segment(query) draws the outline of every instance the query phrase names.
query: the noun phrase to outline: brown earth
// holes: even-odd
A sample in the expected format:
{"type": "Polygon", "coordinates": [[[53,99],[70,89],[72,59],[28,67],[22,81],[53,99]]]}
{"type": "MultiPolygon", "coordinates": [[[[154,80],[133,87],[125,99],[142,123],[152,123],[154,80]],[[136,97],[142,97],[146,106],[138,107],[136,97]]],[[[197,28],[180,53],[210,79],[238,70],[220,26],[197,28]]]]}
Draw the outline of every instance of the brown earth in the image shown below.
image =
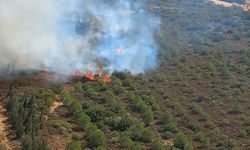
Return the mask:
{"type": "Polygon", "coordinates": [[[0,88],[0,120],[0,142],[1,146],[5,148],[7,150],[16,150],[21,149],[20,146],[20,142],[15,139],[15,134],[13,130],[11,129],[11,125],[8,124],[7,119],[8,121],[8,116],[6,114],[6,110],[4,106],[3,101],[5,97],[6,93],[3,91],[6,91],[0,88]]]}
{"type": "Polygon", "coordinates": [[[227,7],[238,6],[242,8],[246,11],[250,10],[250,0],[247,0],[246,3],[247,4],[242,5],[235,3],[226,2],[222,0],[208,0],[211,1],[218,5],[223,5],[221,6],[227,7]]]}

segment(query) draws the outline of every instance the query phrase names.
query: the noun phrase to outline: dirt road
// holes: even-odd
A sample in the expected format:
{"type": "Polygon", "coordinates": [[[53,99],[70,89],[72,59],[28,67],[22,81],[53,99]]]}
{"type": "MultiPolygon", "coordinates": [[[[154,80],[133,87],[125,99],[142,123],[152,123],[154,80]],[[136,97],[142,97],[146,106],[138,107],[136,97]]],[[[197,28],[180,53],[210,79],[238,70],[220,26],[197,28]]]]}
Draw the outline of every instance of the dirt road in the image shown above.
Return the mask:
{"type": "Polygon", "coordinates": [[[9,141],[7,137],[6,132],[8,129],[7,130],[8,126],[7,128],[8,124],[7,126],[6,121],[8,118],[3,114],[6,114],[6,110],[1,103],[0,101],[0,142],[2,146],[3,146],[8,150],[12,150],[12,148],[10,148],[9,143],[9,141]]]}
{"type": "Polygon", "coordinates": [[[207,1],[211,1],[218,5],[221,5],[225,7],[239,6],[240,7],[246,11],[250,10],[250,0],[248,0],[245,2],[247,3],[243,5],[236,3],[234,3],[226,2],[222,0],[209,0],[207,1]]]}
{"type": "Polygon", "coordinates": [[[20,146],[20,142],[16,140],[15,139],[15,132],[11,130],[11,126],[12,125],[8,124],[8,117],[6,113],[7,111],[5,107],[3,102],[6,94],[5,90],[4,90],[0,88],[0,143],[1,147],[4,147],[4,149],[9,150],[17,150],[21,149],[20,146]]]}
{"type": "Polygon", "coordinates": [[[56,95],[56,100],[55,100],[50,108],[50,114],[54,112],[56,108],[61,107],[59,106],[63,106],[63,103],[60,99],[59,95],[56,95]]]}

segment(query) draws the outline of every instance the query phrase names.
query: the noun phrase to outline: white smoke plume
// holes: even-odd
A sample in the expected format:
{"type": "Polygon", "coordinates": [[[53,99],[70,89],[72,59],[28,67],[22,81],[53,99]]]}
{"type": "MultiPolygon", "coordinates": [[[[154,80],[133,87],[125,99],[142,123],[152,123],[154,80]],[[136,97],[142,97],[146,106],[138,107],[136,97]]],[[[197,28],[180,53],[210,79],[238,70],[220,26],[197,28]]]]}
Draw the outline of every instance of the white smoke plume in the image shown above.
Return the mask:
{"type": "Polygon", "coordinates": [[[0,72],[3,72],[7,67],[14,66],[11,68],[20,70],[48,68],[58,73],[68,74],[76,70],[86,71],[87,70],[97,71],[98,61],[107,64],[103,67],[111,73],[114,71],[129,71],[134,74],[142,73],[148,69],[152,69],[156,66],[157,48],[154,39],[154,33],[160,23],[158,18],[149,13],[145,7],[141,3],[126,0],[122,0],[108,3],[103,0],[0,0],[0,72]]]}

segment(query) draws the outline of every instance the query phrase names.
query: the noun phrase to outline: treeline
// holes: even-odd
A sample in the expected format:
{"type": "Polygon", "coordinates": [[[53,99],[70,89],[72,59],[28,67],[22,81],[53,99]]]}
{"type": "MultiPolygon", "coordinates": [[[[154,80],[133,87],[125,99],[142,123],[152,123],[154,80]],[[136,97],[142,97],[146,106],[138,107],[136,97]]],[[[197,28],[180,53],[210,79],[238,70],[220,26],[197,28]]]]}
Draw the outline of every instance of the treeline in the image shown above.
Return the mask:
{"type": "Polygon", "coordinates": [[[48,109],[52,104],[55,98],[52,91],[48,90],[42,89],[36,92],[26,92],[22,94],[19,94],[12,89],[9,91],[8,98],[7,106],[8,113],[10,120],[10,122],[16,132],[16,138],[21,140],[22,142],[21,143],[22,149],[27,150],[44,150],[49,149],[49,147],[47,143],[46,138],[44,138],[46,131],[46,122],[44,116],[47,112],[48,109]]]}

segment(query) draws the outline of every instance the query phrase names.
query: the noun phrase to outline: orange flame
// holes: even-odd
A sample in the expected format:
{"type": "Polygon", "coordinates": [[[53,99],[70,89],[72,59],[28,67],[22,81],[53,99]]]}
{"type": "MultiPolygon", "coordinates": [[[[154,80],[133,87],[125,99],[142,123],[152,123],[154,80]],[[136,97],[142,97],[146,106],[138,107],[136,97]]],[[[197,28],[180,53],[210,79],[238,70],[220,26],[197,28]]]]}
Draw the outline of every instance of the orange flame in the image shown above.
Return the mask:
{"type": "MultiPolygon", "coordinates": [[[[85,77],[91,81],[98,81],[102,79],[103,83],[104,82],[107,83],[111,82],[111,79],[109,75],[106,75],[102,76],[102,77],[101,79],[101,75],[99,74],[95,74],[93,75],[91,71],[87,70],[85,74],[85,77]]],[[[82,77],[84,76],[82,72],[78,71],[74,71],[76,72],[72,73],[73,76],[78,77],[82,77]]]]}
{"type": "Polygon", "coordinates": [[[112,82],[111,81],[111,80],[110,76],[106,75],[103,77],[103,81],[106,83],[112,82]]]}
{"type": "Polygon", "coordinates": [[[93,74],[92,76],[92,72],[88,70],[87,72],[86,70],[86,75],[85,75],[88,79],[93,81],[94,79],[95,81],[93,74]]]}

